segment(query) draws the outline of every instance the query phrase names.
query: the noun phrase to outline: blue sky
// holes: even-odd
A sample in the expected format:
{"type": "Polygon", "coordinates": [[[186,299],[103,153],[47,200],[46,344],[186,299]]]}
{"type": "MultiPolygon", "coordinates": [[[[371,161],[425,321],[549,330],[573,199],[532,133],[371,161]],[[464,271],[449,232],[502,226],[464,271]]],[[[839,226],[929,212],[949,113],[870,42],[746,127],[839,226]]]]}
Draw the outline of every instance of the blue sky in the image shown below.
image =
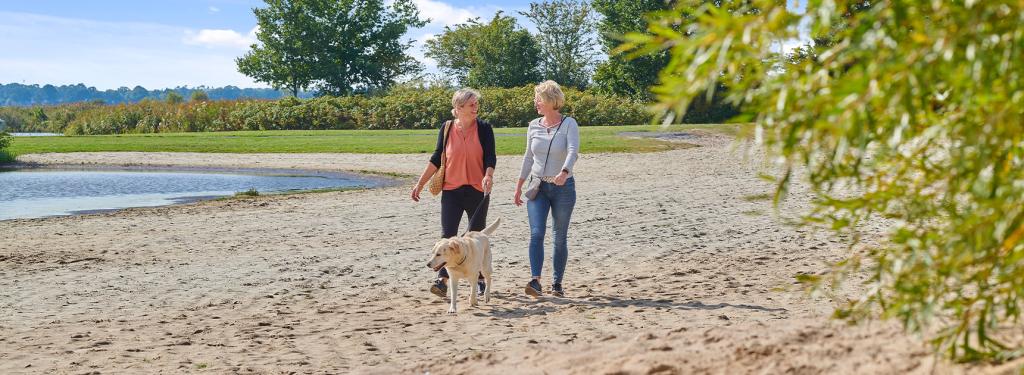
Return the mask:
{"type": "MultiPolygon", "coordinates": [[[[0,70],[0,83],[51,84],[57,85],[82,83],[102,89],[141,86],[152,89],[182,86],[212,86],[267,87],[237,72],[234,59],[244,54],[254,39],[255,18],[250,10],[263,4],[260,0],[95,1],[45,0],[22,1],[0,0],[0,70]]],[[[413,0],[420,9],[421,17],[433,19],[426,27],[410,31],[406,36],[416,43],[409,52],[427,65],[429,71],[437,71],[433,62],[423,57],[422,46],[424,41],[440,32],[444,26],[460,23],[471,17],[490,17],[499,9],[511,14],[528,8],[529,0],[413,0]]]]}
{"type": "MultiPolygon", "coordinates": [[[[38,0],[34,1],[0,1],[0,76],[0,83],[51,84],[70,84],[81,83],[103,89],[140,85],[149,89],[183,86],[212,86],[267,87],[237,72],[234,59],[244,54],[254,39],[255,19],[250,9],[263,5],[260,0],[97,1],[38,0]]],[[[422,16],[434,20],[426,27],[410,31],[407,37],[417,42],[409,52],[426,63],[429,70],[436,71],[434,64],[422,56],[422,43],[431,36],[439,33],[444,26],[462,22],[468,17],[493,15],[499,9],[511,12],[528,7],[529,1],[513,0],[469,1],[465,0],[415,0],[422,16]]]]}

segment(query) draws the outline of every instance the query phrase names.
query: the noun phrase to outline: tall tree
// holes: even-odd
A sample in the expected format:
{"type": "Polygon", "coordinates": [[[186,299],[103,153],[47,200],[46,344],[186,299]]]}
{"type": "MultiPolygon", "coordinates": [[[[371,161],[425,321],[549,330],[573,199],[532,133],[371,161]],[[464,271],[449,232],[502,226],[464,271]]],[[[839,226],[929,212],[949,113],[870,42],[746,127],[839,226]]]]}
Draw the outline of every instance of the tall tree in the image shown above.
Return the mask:
{"type": "Polygon", "coordinates": [[[297,96],[299,91],[308,89],[314,83],[314,57],[317,22],[312,16],[308,8],[312,7],[316,0],[266,0],[267,7],[253,9],[259,29],[257,33],[258,44],[251,45],[251,50],[236,60],[239,71],[259,82],[268,83],[276,89],[284,88],[292,92],[293,96],[297,96]]]}
{"type": "Polygon", "coordinates": [[[537,39],[539,43],[541,54],[540,70],[544,78],[554,80],[566,86],[572,86],[582,89],[588,86],[597,56],[597,43],[595,37],[596,30],[593,10],[586,0],[554,0],[537,3],[531,3],[529,12],[519,12],[530,19],[538,29],[537,39]]]}
{"type": "Polygon", "coordinates": [[[426,57],[434,59],[442,72],[448,75],[459,84],[466,85],[467,78],[470,70],[474,68],[473,59],[469,57],[470,46],[478,36],[477,31],[484,27],[477,18],[470,20],[464,24],[460,24],[453,27],[446,26],[442,34],[426,41],[424,53],[426,57]]]}
{"type": "Polygon", "coordinates": [[[410,27],[422,27],[427,21],[419,19],[418,11],[411,0],[395,0],[386,5],[384,0],[265,0],[267,7],[254,9],[259,29],[257,36],[260,44],[253,45],[247,54],[236,60],[240,72],[277,88],[288,88],[294,95],[310,87],[316,87],[322,94],[345,95],[355,92],[391,86],[399,76],[417,72],[422,67],[404,51],[411,46],[412,40],[400,41],[410,27]]]}
{"type": "Polygon", "coordinates": [[[414,74],[422,71],[422,64],[404,52],[414,44],[412,40],[401,41],[402,36],[412,27],[423,27],[427,21],[419,19],[418,10],[411,0],[395,0],[387,10],[382,0],[356,1],[362,5],[329,12],[325,16],[334,18],[334,27],[327,28],[325,40],[328,44],[325,55],[327,63],[321,71],[323,84],[318,86],[321,92],[337,95],[351,93],[353,89],[367,90],[388,88],[400,77],[414,74]]]}
{"type": "Polygon", "coordinates": [[[608,55],[608,60],[598,65],[593,77],[595,90],[603,93],[627,96],[639,99],[652,99],[649,88],[658,82],[658,73],[668,64],[670,56],[667,51],[659,51],[643,56],[631,59],[616,51],[623,42],[624,35],[633,32],[642,32],[648,29],[648,13],[668,10],[673,7],[665,0],[593,0],[593,8],[603,16],[597,27],[603,49],[608,55]]]}
{"type": "Polygon", "coordinates": [[[1020,333],[1024,282],[1024,122],[1024,34],[1019,25],[1024,3],[1017,1],[873,1],[865,8],[863,0],[810,0],[805,15],[793,15],[778,0],[749,0],[758,12],[723,12],[710,6],[687,0],[676,11],[664,13],[646,35],[633,35],[632,40],[643,48],[662,49],[671,46],[672,62],[661,75],[663,83],[656,89],[662,106],[680,111],[720,81],[731,82],[727,99],[744,107],[756,122],[756,139],[763,142],[772,160],[780,161],[777,198],[793,180],[804,176],[816,198],[807,223],[820,224],[856,239],[884,218],[887,230],[835,266],[830,275],[803,275],[799,279],[812,284],[841,280],[853,272],[866,276],[861,287],[839,291],[846,304],[836,311],[838,317],[867,320],[877,316],[898,318],[909,331],[922,332],[945,354],[962,360],[1005,359],[1021,355],[1020,333]],[[768,62],[777,57],[772,45],[794,36],[801,22],[807,22],[814,36],[828,36],[819,53],[793,61],[783,70],[768,62]],[[682,37],[670,29],[685,13],[694,16],[693,37],[682,37]],[[846,21],[844,27],[832,27],[840,17],[846,21]]]}
{"type": "Polygon", "coordinates": [[[504,16],[500,10],[488,24],[480,23],[478,18],[454,27],[446,27],[444,33],[437,37],[427,41],[425,55],[436,60],[441,69],[454,77],[463,85],[477,87],[515,87],[537,82],[540,77],[537,67],[539,59],[540,50],[534,37],[526,30],[518,26],[514,17],[504,16]]]}

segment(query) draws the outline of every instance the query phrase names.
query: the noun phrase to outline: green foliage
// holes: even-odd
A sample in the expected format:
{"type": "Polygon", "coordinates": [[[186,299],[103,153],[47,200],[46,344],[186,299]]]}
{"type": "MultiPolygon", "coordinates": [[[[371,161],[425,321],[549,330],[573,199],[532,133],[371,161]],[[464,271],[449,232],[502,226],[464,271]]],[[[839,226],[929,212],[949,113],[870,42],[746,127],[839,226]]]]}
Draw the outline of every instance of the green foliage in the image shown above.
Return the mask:
{"type": "Polygon", "coordinates": [[[26,109],[22,107],[0,107],[0,121],[3,121],[5,130],[15,132],[36,131],[34,128],[39,124],[32,120],[28,114],[26,109]]]}
{"type": "Polygon", "coordinates": [[[540,56],[540,49],[534,37],[526,30],[519,27],[514,17],[505,16],[499,10],[490,22],[485,24],[476,19],[451,27],[446,26],[444,32],[439,36],[427,41],[425,55],[436,60],[440,69],[457,78],[461,85],[475,87],[518,87],[539,81],[540,77],[537,66],[540,56]]]}
{"type": "Polygon", "coordinates": [[[103,107],[102,104],[88,103],[78,103],[57,106],[39,107],[0,107],[0,119],[6,123],[6,130],[13,132],[47,132],[62,133],[66,126],[82,113],[93,109],[103,107]]]}
{"type": "Polygon", "coordinates": [[[236,60],[240,72],[260,82],[265,82],[277,88],[288,88],[296,97],[299,91],[315,85],[322,94],[346,95],[356,91],[390,87],[399,76],[418,72],[421,66],[403,51],[412,45],[411,41],[401,42],[400,38],[411,27],[423,27],[426,23],[418,18],[418,12],[411,0],[396,0],[387,6],[383,0],[349,1],[309,0],[266,0],[267,7],[253,9],[260,29],[256,36],[261,44],[253,45],[250,51],[236,60]]]}
{"type": "Polygon", "coordinates": [[[313,30],[317,22],[306,8],[312,6],[312,2],[284,0],[267,0],[267,8],[253,8],[260,30],[256,33],[260,44],[253,44],[250,51],[236,60],[239,72],[251,77],[259,82],[265,82],[276,88],[287,88],[295,97],[299,91],[309,88],[315,79],[313,55],[315,34],[313,30]]]}
{"type": "Polygon", "coordinates": [[[209,101],[209,99],[208,94],[204,91],[200,90],[196,90],[191,93],[190,101],[193,102],[202,102],[209,101]]]}
{"type": "Polygon", "coordinates": [[[8,133],[0,131],[0,164],[12,162],[14,161],[14,156],[6,149],[11,145],[12,137],[8,133]]]}
{"type": "Polygon", "coordinates": [[[592,0],[593,8],[603,16],[597,25],[604,51],[609,55],[608,60],[598,65],[593,77],[595,89],[604,93],[631,97],[647,101],[652,98],[648,88],[658,83],[658,73],[669,63],[669,53],[662,51],[653,52],[631,59],[616,51],[623,42],[623,37],[628,33],[645,31],[648,27],[648,13],[667,10],[672,8],[665,0],[592,0]]]}
{"type": "Polygon", "coordinates": [[[586,1],[578,0],[553,0],[537,3],[531,3],[529,12],[519,12],[534,23],[539,31],[536,37],[539,43],[541,60],[540,69],[543,79],[551,79],[563,85],[584,89],[589,85],[590,76],[597,57],[595,50],[596,41],[593,37],[595,30],[594,11],[586,1]]]}
{"type": "MultiPolygon", "coordinates": [[[[630,44],[624,44],[625,36],[630,33],[642,32],[650,27],[667,28],[664,32],[670,32],[684,38],[687,34],[686,27],[694,22],[694,18],[686,14],[682,14],[676,19],[677,23],[649,26],[649,19],[673,8],[670,2],[659,0],[594,0],[593,7],[604,16],[597,26],[600,32],[603,48],[609,56],[607,60],[597,66],[593,78],[595,91],[613,95],[626,96],[642,100],[651,100],[655,98],[650,88],[659,83],[659,72],[669,65],[670,57],[669,52],[660,48],[647,48],[636,54],[630,44]]],[[[724,100],[727,87],[719,82],[713,94],[695,98],[688,106],[681,119],[682,123],[720,123],[729,121],[739,114],[738,109],[724,100]]],[[[710,0],[702,0],[701,3],[722,3],[710,0]]]]}
{"type": "MultiPolygon", "coordinates": [[[[67,122],[52,122],[49,130],[69,135],[146,133],[210,131],[230,129],[232,125],[228,123],[228,115],[235,106],[244,102],[234,101],[206,102],[191,102],[178,104],[145,100],[135,104],[122,104],[114,106],[99,106],[86,109],[69,116],[67,122]]],[[[56,108],[70,108],[64,105],[56,108]]]]}
{"type": "MultiPolygon", "coordinates": [[[[251,130],[403,129],[434,129],[450,116],[452,89],[398,86],[384,95],[370,96],[321,97],[306,100],[290,97],[276,101],[191,101],[186,103],[172,104],[165,101],[145,100],[135,104],[104,105],[82,104],[27,108],[0,108],[0,119],[12,118],[19,128],[76,135],[156,133],[251,130]]],[[[623,98],[595,94],[566,88],[567,104],[564,112],[575,117],[583,125],[618,125],[647,123],[652,118],[644,103],[623,98]]],[[[493,88],[480,89],[482,96],[480,117],[499,127],[520,127],[538,116],[533,106],[533,90],[530,86],[509,89],[493,88]]]]}
{"type": "Polygon", "coordinates": [[[426,57],[436,60],[439,69],[449,76],[453,77],[458,84],[465,85],[469,71],[474,68],[474,63],[469,56],[470,45],[477,37],[474,32],[482,26],[477,18],[454,27],[446,26],[443,34],[427,40],[424,47],[424,53],[426,57]]]}
{"type": "Polygon", "coordinates": [[[837,282],[850,272],[866,269],[869,277],[863,290],[837,311],[837,316],[852,319],[870,318],[879,310],[882,317],[898,318],[907,329],[935,335],[932,342],[945,354],[961,360],[1004,359],[1020,355],[1020,344],[1006,342],[1003,329],[1019,323],[1024,282],[1024,93],[1024,15],[1024,3],[1011,1],[959,2],[872,1],[870,7],[852,10],[864,1],[809,1],[805,17],[815,37],[828,39],[804,58],[781,62],[772,49],[779,41],[794,37],[801,17],[788,12],[779,1],[722,2],[734,11],[691,1],[683,2],[676,11],[662,15],[649,29],[650,34],[629,37],[636,47],[656,52],[668,47],[673,59],[661,74],[662,84],[654,89],[663,108],[682,112],[694,98],[704,96],[721,81],[729,84],[727,100],[743,106],[756,122],[756,138],[764,142],[771,153],[785,162],[778,188],[782,193],[801,167],[817,199],[807,221],[856,235],[859,224],[881,217],[890,220],[891,231],[868,250],[839,263],[828,280],[837,282]],[[695,18],[689,37],[674,30],[688,14],[695,18]]]}
{"type": "Polygon", "coordinates": [[[420,19],[416,6],[409,0],[396,0],[391,2],[390,9],[386,9],[383,0],[355,2],[362,6],[344,7],[327,15],[336,17],[324,38],[329,41],[325,56],[317,55],[318,59],[326,58],[327,62],[318,71],[321,82],[318,87],[322,94],[335,95],[346,95],[360,89],[368,91],[386,89],[392,86],[398,77],[415,74],[422,70],[420,63],[403,51],[414,45],[412,41],[401,42],[401,37],[410,29],[425,26],[427,22],[420,19]],[[343,14],[352,14],[350,19],[336,19],[343,14]]]}
{"type": "Polygon", "coordinates": [[[260,195],[260,194],[255,188],[251,188],[245,191],[237,192],[235,194],[236,197],[255,197],[260,195]]]}
{"type": "Polygon", "coordinates": [[[183,102],[184,102],[184,100],[183,96],[177,93],[172,91],[167,94],[165,100],[168,104],[179,104],[183,102]]]}

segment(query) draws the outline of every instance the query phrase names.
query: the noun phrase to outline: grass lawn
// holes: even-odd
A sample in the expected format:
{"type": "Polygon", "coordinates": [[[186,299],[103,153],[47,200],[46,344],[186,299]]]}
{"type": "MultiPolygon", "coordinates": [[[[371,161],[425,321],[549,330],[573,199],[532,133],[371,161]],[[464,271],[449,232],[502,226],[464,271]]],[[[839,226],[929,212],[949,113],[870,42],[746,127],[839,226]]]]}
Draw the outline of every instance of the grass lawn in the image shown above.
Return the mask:
{"type": "MultiPolygon", "coordinates": [[[[53,152],[105,152],[128,151],[157,152],[261,153],[432,153],[436,140],[437,130],[327,130],[319,131],[291,130],[287,131],[254,131],[150,134],[60,137],[14,137],[8,152],[14,155],[53,152]]],[[[586,153],[609,152],[651,152],[667,150],[686,146],[685,144],[642,138],[630,138],[619,136],[620,132],[651,132],[684,131],[690,129],[701,129],[735,133],[738,125],[676,125],[665,127],[654,125],[632,126],[581,127],[581,151],[586,153]]],[[[521,154],[525,146],[525,128],[500,128],[495,130],[498,155],[521,154]]]]}

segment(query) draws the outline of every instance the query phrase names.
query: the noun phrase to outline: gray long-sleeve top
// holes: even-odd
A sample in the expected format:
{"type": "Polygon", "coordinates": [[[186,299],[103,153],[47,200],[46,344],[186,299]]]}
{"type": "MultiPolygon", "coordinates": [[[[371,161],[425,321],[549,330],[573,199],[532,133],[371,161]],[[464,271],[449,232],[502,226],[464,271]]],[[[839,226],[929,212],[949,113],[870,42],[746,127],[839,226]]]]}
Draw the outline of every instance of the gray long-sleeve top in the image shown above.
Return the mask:
{"type": "Polygon", "coordinates": [[[525,180],[531,175],[541,177],[557,176],[563,169],[568,171],[570,178],[573,174],[573,168],[578,156],[580,140],[579,135],[579,128],[576,120],[566,116],[556,134],[556,128],[547,129],[541,125],[541,118],[535,119],[529,123],[527,134],[527,145],[523,160],[520,178],[525,180]],[[548,154],[550,143],[550,156],[548,154]]]}

